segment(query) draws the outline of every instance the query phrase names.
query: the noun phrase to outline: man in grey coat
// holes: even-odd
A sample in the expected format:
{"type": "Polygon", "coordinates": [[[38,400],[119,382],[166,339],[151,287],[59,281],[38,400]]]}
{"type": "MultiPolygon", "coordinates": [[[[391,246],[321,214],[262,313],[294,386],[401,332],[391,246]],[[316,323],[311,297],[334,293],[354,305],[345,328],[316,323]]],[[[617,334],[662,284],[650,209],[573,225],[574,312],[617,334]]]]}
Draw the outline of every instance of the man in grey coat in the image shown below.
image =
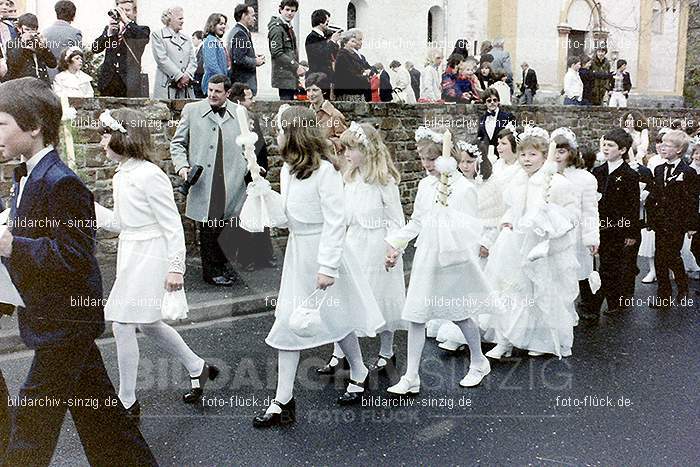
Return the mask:
{"type": "Polygon", "coordinates": [[[228,49],[231,57],[231,63],[230,76],[232,83],[239,83],[246,84],[251,90],[254,96],[257,94],[257,67],[261,66],[265,64],[265,57],[255,53],[252,37],[250,30],[255,24],[257,20],[256,13],[253,7],[246,4],[239,4],[234,11],[234,18],[237,22],[232,31],[229,37],[228,49]]]}
{"type": "Polygon", "coordinates": [[[272,87],[278,88],[280,100],[293,100],[299,84],[299,76],[306,74],[306,68],[300,65],[297,44],[297,39],[291,23],[295,16],[299,5],[297,0],[282,0],[279,7],[279,17],[273,16],[268,24],[268,39],[272,60],[272,87]]]}
{"type": "MultiPolygon", "coordinates": [[[[48,48],[55,57],[58,63],[62,51],[68,47],[75,46],[82,48],[82,32],[70,24],[74,21],[76,13],[76,7],[73,2],[66,0],[61,0],[56,3],[54,8],[56,13],[57,19],[55,23],[44,30],[42,34],[46,39],[48,48]]],[[[58,72],[57,68],[49,68],[48,71],[51,82],[58,72]]]]}
{"type": "Polygon", "coordinates": [[[219,286],[232,286],[237,280],[237,274],[227,268],[228,259],[222,250],[222,234],[238,236],[239,229],[237,220],[246,197],[246,187],[244,179],[247,172],[247,165],[242,149],[236,142],[236,138],[242,133],[236,112],[238,105],[228,101],[232,84],[227,76],[219,74],[213,76],[208,83],[208,99],[188,104],[183,108],[179,124],[170,145],[171,157],[177,174],[185,180],[193,166],[200,166],[204,169],[199,180],[190,190],[187,199],[186,216],[197,223],[200,233],[200,249],[204,281],[219,286]]]}
{"type": "Polygon", "coordinates": [[[192,42],[189,37],[181,33],[184,23],[184,12],[182,7],[172,7],[165,10],[161,16],[161,20],[165,27],[151,33],[151,43],[153,55],[157,66],[153,94],[153,99],[195,99],[194,87],[200,85],[193,80],[197,69],[197,60],[192,42]]]}
{"type": "Polygon", "coordinates": [[[509,82],[512,82],[513,73],[511,56],[508,52],[504,50],[504,39],[498,38],[493,41],[493,49],[489,53],[493,56],[492,69],[502,69],[507,74],[509,82]]]}

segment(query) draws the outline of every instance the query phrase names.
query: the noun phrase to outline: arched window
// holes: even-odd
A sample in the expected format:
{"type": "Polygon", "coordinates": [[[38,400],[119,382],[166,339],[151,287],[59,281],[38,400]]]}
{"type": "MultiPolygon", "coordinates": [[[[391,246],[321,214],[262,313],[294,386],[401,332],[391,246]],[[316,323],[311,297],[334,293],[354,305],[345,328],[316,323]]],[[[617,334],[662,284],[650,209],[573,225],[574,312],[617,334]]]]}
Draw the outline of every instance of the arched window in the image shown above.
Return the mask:
{"type": "Polygon", "coordinates": [[[663,14],[664,12],[660,1],[658,0],[654,2],[652,9],[651,28],[653,34],[663,34],[663,14]]]}
{"type": "Polygon", "coordinates": [[[441,43],[444,38],[444,26],[445,19],[443,9],[437,6],[432,6],[428,12],[427,37],[427,43],[434,47],[436,43],[441,43]]]}
{"type": "Polygon", "coordinates": [[[432,11],[428,11],[428,31],[427,36],[428,43],[432,43],[434,41],[433,32],[433,16],[432,11]]]}
{"type": "Polygon", "coordinates": [[[348,5],[347,10],[347,29],[349,30],[357,27],[357,12],[354,3],[350,2],[348,5]]]}

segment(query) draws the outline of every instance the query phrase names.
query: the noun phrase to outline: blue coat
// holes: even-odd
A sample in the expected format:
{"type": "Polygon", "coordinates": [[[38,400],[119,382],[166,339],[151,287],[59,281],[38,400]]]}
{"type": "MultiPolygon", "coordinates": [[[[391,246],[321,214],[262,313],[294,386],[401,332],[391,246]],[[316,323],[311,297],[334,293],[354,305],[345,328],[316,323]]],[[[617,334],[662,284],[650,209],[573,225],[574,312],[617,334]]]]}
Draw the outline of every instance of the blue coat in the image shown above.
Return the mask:
{"type": "MultiPolygon", "coordinates": [[[[103,333],[104,324],[102,279],[95,255],[96,222],[93,196],[74,172],[65,165],[56,151],[51,151],[39,162],[26,181],[19,208],[15,207],[15,197],[11,199],[11,225],[14,238],[11,257],[2,259],[26,306],[18,308],[18,323],[22,340],[31,349],[58,346],[94,339],[103,333]]],[[[18,192],[18,184],[14,184],[13,193],[18,192]]]]}
{"type": "Polygon", "coordinates": [[[223,42],[217,37],[210,34],[205,39],[202,45],[204,68],[204,74],[201,85],[202,91],[206,96],[208,89],[208,83],[212,76],[219,74],[228,75],[228,64],[226,56],[226,51],[223,42]]]}

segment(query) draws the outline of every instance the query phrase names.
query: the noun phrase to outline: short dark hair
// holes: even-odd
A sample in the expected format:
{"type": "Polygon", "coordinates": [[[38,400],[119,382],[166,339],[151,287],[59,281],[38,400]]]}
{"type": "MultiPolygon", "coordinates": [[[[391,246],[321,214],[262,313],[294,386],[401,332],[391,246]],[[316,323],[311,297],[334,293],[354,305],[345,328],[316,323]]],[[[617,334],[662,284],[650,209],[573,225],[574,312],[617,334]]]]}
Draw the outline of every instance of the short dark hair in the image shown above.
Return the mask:
{"type": "Polygon", "coordinates": [[[459,54],[452,54],[448,59],[447,67],[450,68],[456,68],[459,64],[465,60],[465,57],[459,54]]]}
{"type": "Polygon", "coordinates": [[[624,149],[623,159],[627,159],[629,152],[629,150],[632,146],[633,140],[630,134],[621,128],[615,128],[607,132],[604,136],[604,140],[606,140],[615,142],[620,150],[624,149]]]}
{"type": "Polygon", "coordinates": [[[234,102],[245,99],[245,90],[251,90],[250,86],[244,83],[237,82],[233,83],[229,97],[230,100],[234,102]]]}
{"type": "Polygon", "coordinates": [[[56,3],[54,8],[56,13],[57,19],[66,21],[71,23],[74,19],[76,14],[76,7],[74,3],[68,0],[61,0],[56,3]]]}
{"type": "Polygon", "coordinates": [[[514,133],[508,128],[504,128],[499,131],[497,138],[500,139],[507,138],[510,144],[513,154],[517,153],[517,142],[514,133]]]}
{"type": "Polygon", "coordinates": [[[244,14],[247,14],[249,8],[254,8],[250,5],[246,4],[240,4],[235,7],[234,14],[234,21],[239,22],[244,14]]]}
{"type": "Polygon", "coordinates": [[[584,168],[589,171],[592,170],[595,165],[596,159],[596,151],[591,146],[585,145],[580,148],[580,156],[584,163],[584,168]]]}
{"type": "Polygon", "coordinates": [[[67,47],[63,49],[59,57],[58,64],[58,70],[62,72],[68,70],[70,64],[72,60],[75,56],[79,56],[85,59],[85,55],[82,50],[74,47],[67,47]]]}
{"type": "Polygon", "coordinates": [[[280,11],[286,7],[291,7],[296,8],[297,12],[299,8],[299,2],[296,0],[282,0],[279,6],[279,11],[280,11]]]}
{"type": "Polygon", "coordinates": [[[197,30],[191,35],[199,40],[203,40],[204,36],[204,32],[201,30],[197,30]]]}
{"type": "Polygon", "coordinates": [[[326,20],[332,15],[328,11],[323,9],[319,9],[314,11],[311,16],[311,22],[312,28],[317,26],[326,22],[326,20]]]}
{"type": "Polygon", "coordinates": [[[396,60],[392,60],[389,66],[391,68],[397,68],[401,66],[401,62],[400,62],[396,60]]]}
{"type": "Polygon", "coordinates": [[[26,26],[30,28],[37,29],[39,28],[39,24],[37,16],[31,13],[26,13],[22,15],[17,19],[17,28],[21,28],[22,26],[26,26]]]}
{"type": "Polygon", "coordinates": [[[567,68],[571,68],[574,64],[581,62],[582,60],[580,56],[572,56],[574,57],[570,57],[567,61],[567,68]]]}
{"type": "Polygon", "coordinates": [[[62,115],[62,108],[60,100],[53,92],[49,84],[36,78],[30,77],[25,77],[6,82],[0,85],[0,112],[6,113],[12,116],[22,131],[29,131],[40,129],[45,143],[58,146],[62,115]]]}
{"type": "Polygon", "coordinates": [[[222,18],[223,18],[226,23],[228,20],[227,16],[223,14],[219,13],[212,13],[208,18],[206,22],[204,31],[208,35],[215,35],[215,29],[218,24],[222,18]]]}
{"type": "Polygon", "coordinates": [[[493,88],[487,88],[483,93],[481,96],[482,100],[485,101],[489,98],[492,97],[497,99],[500,104],[500,96],[497,90],[493,88]]]}
{"type": "Polygon", "coordinates": [[[228,76],[221,74],[215,74],[209,79],[208,83],[213,84],[218,84],[223,83],[225,91],[228,92],[232,87],[232,83],[228,76]]]}
{"type": "Polygon", "coordinates": [[[618,69],[623,66],[626,65],[627,65],[627,61],[623,59],[619,59],[618,61],[617,59],[617,64],[616,64],[618,69]]]}
{"type": "Polygon", "coordinates": [[[319,72],[315,72],[307,75],[305,79],[305,84],[306,88],[308,88],[315,85],[316,86],[323,90],[330,88],[330,83],[326,74],[319,72]]]}
{"type": "Polygon", "coordinates": [[[647,128],[647,121],[644,116],[639,110],[634,109],[624,113],[624,117],[622,123],[624,128],[627,118],[631,115],[634,121],[634,127],[633,125],[634,130],[640,132],[646,128],[647,128]]]}

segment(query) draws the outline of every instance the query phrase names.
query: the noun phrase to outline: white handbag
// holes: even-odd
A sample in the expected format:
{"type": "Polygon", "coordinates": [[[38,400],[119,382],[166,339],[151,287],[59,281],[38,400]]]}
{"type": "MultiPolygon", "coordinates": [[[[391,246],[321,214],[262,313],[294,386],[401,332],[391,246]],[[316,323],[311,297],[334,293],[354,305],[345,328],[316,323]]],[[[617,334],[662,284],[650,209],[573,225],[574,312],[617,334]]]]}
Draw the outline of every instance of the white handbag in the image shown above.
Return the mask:
{"type": "Polygon", "coordinates": [[[320,311],[320,307],[325,300],[326,292],[320,289],[316,289],[312,294],[303,301],[300,305],[296,307],[290,316],[289,321],[290,330],[299,337],[304,338],[308,338],[317,335],[321,331],[322,325],[322,321],[320,311]],[[315,302],[311,301],[316,298],[315,302]]]}
{"type": "Polygon", "coordinates": [[[163,319],[173,321],[187,318],[189,310],[184,288],[174,292],[165,292],[161,307],[161,314],[163,319]]]}

